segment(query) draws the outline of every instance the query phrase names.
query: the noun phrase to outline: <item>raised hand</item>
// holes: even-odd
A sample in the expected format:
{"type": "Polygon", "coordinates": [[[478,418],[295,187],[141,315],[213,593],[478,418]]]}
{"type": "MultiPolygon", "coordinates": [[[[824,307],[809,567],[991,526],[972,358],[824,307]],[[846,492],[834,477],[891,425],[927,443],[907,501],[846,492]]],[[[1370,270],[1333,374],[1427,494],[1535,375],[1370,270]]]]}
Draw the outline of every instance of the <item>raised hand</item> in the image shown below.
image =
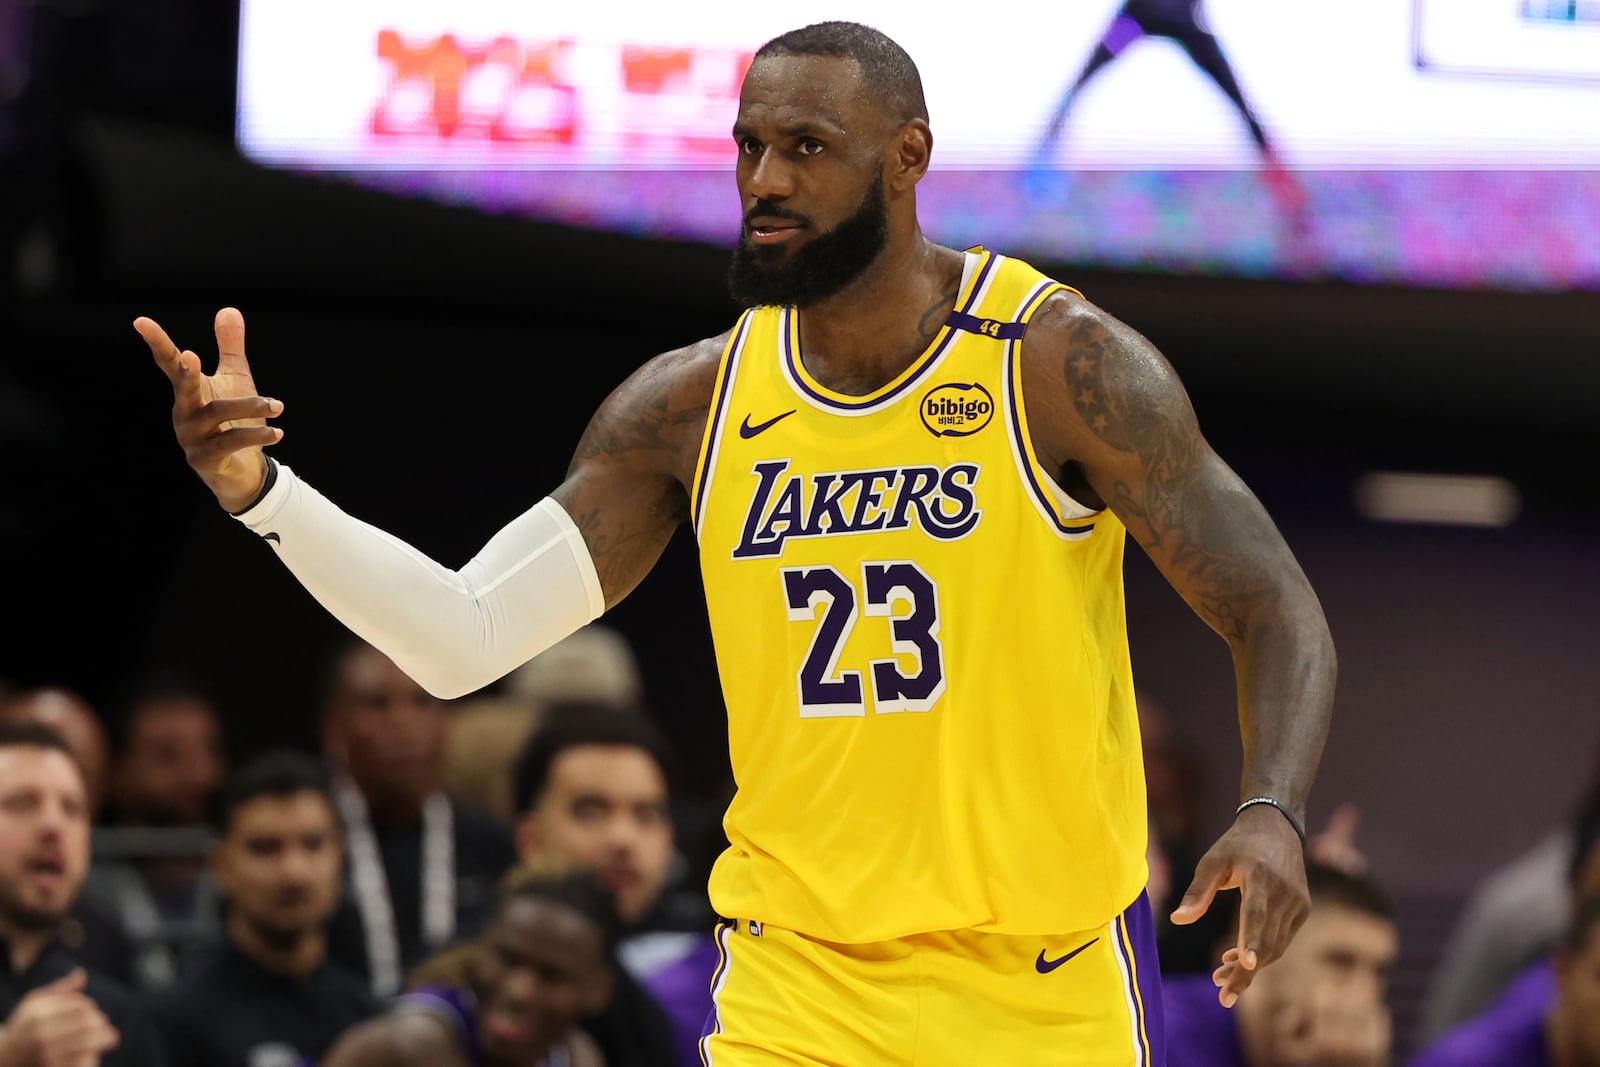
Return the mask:
{"type": "Polygon", "coordinates": [[[54,1067],[97,1067],[102,1054],[118,1044],[119,1034],[92,999],[85,994],[86,974],[82,969],[76,969],[66,976],[33,990],[23,997],[0,1031],[0,1064],[54,1067]]]}
{"type": "Polygon", "coordinates": [[[282,413],[282,402],[258,395],[244,351],[245,323],[239,310],[226,307],[217,313],[214,325],[219,355],[217,370],[209,376],[202,373],[200,358],[192,351],[180,350],[156,322],[142,316],[132,323],[173,385],[174,401],[172,416],[174,431],[188,461],[225,509],[236,512],[248,506],[261,491],[266,469],[263,447],[280,441],[283,431],[266,425],[266,419],[282,413]]]}
{"type": "Polygon", "coordinates": [[[1334,809],[1324,830],[1308,839],[1305,851],[1307,858],[1321,864],[1336,868],[1354,876],[1365,874],[1370,862],[1356,844],[1356,837],[1360,819],[1360,810],[1354,803],[1346,802],[1334,809]]]}
{"type": "Polygon", "coordinates": [[[1182,926],[1200,919],[1220,890],[1241,888],[1238,942],[1224,952],[1220,966],[1212,973],[1223,1006],[1232,1007],[1259,969],[1279,958],[1311,909],[1301,841],[1287,819],[1266,805],[1256,805],[1241,811],[1228,831],[1201,857],[1191,884],[1170,920],[1182,926]]]}

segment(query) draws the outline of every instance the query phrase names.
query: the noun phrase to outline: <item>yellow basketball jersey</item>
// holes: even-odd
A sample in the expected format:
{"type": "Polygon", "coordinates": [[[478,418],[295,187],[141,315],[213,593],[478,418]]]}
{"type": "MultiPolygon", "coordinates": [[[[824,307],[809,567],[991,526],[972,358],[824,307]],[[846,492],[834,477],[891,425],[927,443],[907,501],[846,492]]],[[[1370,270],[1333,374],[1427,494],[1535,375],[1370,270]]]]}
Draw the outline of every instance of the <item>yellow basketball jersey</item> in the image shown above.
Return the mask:
{"type": "Polygon", "coordinates": [[[1079,930],[1109,921],[1139,895],[1147,878],[1145,792],[1125,626],[1122,580],[1123,527],[1109,511],[1090,511],[1059,490],[1034,457],[1020,393],[1019,341],[1029,315],[1060,285],[1019,261],[977,248],[969,252],[957,309],[926,352],[895,380],[867,397],[831,392],[807,373],[794,309],[760,308],[741,317],[723,358],[692,497],[700,560],[729,724],[730,756],[738,790],[724,818],[730,842],[710,877],[711,902],[721,916],[764,920],[824,940],[858,943],[955,928],[1035,934],[1079,930]]]}

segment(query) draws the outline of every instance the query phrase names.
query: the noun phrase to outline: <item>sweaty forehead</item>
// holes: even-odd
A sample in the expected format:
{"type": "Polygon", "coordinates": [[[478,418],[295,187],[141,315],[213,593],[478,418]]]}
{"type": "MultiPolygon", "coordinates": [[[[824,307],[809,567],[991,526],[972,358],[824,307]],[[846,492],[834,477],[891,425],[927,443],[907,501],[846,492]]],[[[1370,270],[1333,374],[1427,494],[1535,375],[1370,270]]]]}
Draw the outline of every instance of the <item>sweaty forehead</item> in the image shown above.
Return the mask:
{"type": "Polygon", "coordinates": [[[871,112],[871,102],[857,61],[845,57],[776,55],[757,59],[746,73],[740,96],[739,122],[743,124],[818,122],[848,131],[871,112]]]}

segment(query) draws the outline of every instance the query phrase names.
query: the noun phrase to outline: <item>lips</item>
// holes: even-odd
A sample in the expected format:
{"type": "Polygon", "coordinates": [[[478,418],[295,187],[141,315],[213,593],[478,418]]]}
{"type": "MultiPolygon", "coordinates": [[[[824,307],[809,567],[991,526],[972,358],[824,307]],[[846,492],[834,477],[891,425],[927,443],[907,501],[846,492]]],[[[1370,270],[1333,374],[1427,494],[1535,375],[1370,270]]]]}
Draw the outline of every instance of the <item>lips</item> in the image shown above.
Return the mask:
{"type": "Polygon", "coordinates": [[[66,872],[66,865],[63,857],[46,855],[30,858],[25,865],[26,872],[37,882],[53,886],[59,886],[64,883],[66,872]]]}
{"type": "Polygon", "coordinates": [[[764,215],[753,217],[747,221],[746,228],[750,241],[756,244],[770,244],[779,243],[793,238],[798,231],[804,228],[805,224],[799,220],[776,216],[764,215]]]}
{"type": "Polygon", "coordinates": [[[492,1010],[484,1014],[482,1023],[486,1036],[492,1039],[495,1043],[514,1046],[527,1044],[534,1038],[536,1029],[532,1020],[521,1016],[498,1010],[492,1010]]]}

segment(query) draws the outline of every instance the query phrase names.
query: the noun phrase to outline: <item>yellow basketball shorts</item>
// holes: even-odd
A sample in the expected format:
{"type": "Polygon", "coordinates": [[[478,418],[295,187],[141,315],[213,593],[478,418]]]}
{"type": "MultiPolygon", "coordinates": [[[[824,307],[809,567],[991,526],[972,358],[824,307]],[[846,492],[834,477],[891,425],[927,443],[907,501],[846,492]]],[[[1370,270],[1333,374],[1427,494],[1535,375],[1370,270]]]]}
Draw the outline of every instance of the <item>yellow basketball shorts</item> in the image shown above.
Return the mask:
{"type": "Polygon", "coordinates": [[[716,928],[721,957],[712,982],[713,1007],[699,1045],[704,1067],[990,1067],[1165,1067],[1164,1029],[1153,920],[1145,895],[1103,927],[1059,935],[1025,936],[967,931],[931,933],[871,944],[834,944],[750,920],[725,921],[716,928]]]}

